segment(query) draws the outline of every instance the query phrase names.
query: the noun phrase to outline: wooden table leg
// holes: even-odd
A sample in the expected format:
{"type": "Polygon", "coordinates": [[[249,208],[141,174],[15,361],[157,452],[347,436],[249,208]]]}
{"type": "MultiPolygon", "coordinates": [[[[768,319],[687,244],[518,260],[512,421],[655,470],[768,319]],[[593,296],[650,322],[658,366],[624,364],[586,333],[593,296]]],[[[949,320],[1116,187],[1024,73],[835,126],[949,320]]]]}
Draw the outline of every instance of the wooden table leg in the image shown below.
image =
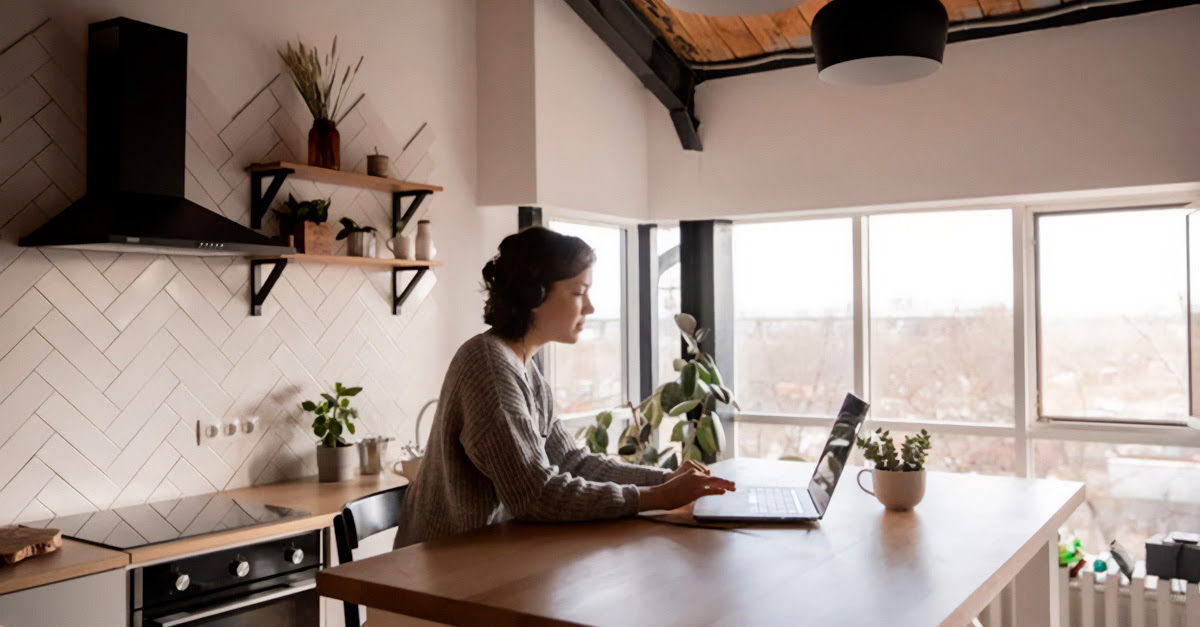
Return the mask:
{"type": "Polygon", "coordinates": [[[1057,538],[1045,542],[1018,574],[1014,580],[1014,627],[1065,627],[1060,624],[1059,597],[1057,571],[1057,538]]]}

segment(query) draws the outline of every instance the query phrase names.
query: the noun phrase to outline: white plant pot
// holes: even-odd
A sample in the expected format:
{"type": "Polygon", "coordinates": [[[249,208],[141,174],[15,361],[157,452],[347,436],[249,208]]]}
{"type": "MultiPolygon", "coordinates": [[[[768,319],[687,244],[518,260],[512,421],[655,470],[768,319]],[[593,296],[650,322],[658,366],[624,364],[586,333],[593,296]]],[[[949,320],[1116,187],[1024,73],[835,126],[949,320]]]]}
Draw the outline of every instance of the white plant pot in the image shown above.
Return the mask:
{"type": "Polygon", "coordinates": [[[356,446],[327,447],[318,442],[316,448],[319,482],[334,482],[347,480],[355,477],[358,461],[356,446]]]}

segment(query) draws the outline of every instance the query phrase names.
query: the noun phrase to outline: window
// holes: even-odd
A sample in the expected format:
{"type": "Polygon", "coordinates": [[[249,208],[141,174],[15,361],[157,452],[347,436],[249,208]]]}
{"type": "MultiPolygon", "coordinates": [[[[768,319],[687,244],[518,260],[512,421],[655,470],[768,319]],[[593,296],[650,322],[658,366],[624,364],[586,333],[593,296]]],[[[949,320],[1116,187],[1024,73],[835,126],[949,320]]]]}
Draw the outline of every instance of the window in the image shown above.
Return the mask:
{"type": "Polygon", "coordinates": [[[1038,283],[1041,415],[1049,418],[1181,423],[1188,413],[1187,300],[1187,243],[1185,235],[1186,209],[1145,209],[1135,210],[1040,215],[1037,219],[1038,283]]]}
{"type": "Polygon", "coordinates": [[[556,411],[559,415],[598,411],[615,407],[625,402],[625,382],[624,275],[624,231],[618,227],[551,221],[548,226],[553,230],[581,238],[595,250],[596,257],[589,297],[596,312],[588,316],[578,342],[573,345],[551,343],[544,349],[546,374],[554,390],[556,411]]]}
{"type": "Polygon", "coordinates": [[[735,384],[738,401],[746,411],[830,417],[836,415],[846,392],[853,390],[853,247],[851,219],[844,219],[736,225],[733,230],[733,269],[735,325],[735,384]]]}
{"type": "Polygon", "coordinates": [[[655,385],[672,380],[676,377],[672,360],[682,356],[682,341],[674,319],[675,315],[681,312],[681,276],[679,259],[680,231],[678,226],[666,228],[660,227],[656,229],[657,247],[659,258],[659,269],[657,303],[658,329],[658,360],[655,385]]]}
{"type": "Polygon", "coordinates": [[[869,217],[870,317],[870,397],[873,417],[966,422],[1013,422],[1013,307],[1012,214],[1006,210],[989,210],[885,215],[869,217]]]}

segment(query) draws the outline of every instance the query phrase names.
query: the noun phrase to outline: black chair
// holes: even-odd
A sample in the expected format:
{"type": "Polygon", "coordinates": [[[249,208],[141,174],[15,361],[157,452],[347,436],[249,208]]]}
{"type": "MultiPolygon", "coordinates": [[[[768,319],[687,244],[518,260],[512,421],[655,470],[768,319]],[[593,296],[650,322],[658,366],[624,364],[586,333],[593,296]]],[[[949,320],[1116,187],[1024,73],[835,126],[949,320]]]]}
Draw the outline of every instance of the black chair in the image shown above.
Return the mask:
{"type": "MultiPolygon", "coordinates": [[[[345,504],[341,514],[335,516],[334,529],[339,563],[348,563],[353,561],[352,550],[358,548],[361,541],[378,533],[397,526],[403,512],[405,492],[408,486],[406,485],[368,495],[345,504]]],[[[356,604],[344,603],[345,621],[346,627],[361,627],[359,608],[356,604]]]]}

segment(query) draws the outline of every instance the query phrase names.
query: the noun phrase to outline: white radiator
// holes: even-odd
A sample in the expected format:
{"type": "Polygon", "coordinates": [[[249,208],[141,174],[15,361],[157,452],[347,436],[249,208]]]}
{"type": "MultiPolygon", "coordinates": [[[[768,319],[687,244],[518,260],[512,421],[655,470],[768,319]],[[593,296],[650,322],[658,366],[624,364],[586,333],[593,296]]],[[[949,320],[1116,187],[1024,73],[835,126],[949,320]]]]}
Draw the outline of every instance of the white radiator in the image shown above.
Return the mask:
{"type": "MultiPolygon", "coordinates": [[[[1156,577],[1143,577],[1144,566],[1139,563],[1132,581],[1124,581],[1118,570],[1098,577],[1094,572],[1081,572],[1078,579],[1069,579],[1067,569],[1059,569],[1058,578],[1060,622],[1061,627],[1200,627],[1200,586],[1179,580],[1161,581],[1156,577]]],[[[977,620],[983,627],[1027,627],[1021,625],[1011,626],[1013,597],[1010,585],[987,607],[977,620]]]]}

